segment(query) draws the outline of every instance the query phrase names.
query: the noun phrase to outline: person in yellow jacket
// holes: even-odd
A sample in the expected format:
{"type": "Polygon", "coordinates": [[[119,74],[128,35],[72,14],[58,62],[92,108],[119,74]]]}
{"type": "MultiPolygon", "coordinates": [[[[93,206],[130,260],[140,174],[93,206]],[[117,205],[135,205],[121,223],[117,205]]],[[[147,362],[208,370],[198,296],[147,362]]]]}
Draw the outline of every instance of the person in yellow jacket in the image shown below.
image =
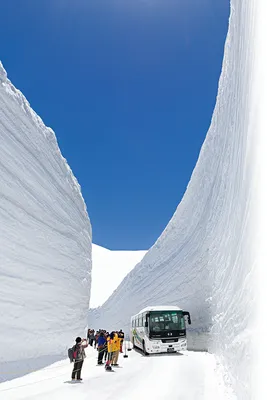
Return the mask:
{"type": "Polygon", "coordinates": [[[118,332],[115,332],[114,337],[113,346],[113,350],[112,365],[114,366],[118,366],[118,361],[121,345],[121,339],[118,334],[118,332]]]}
{"type": "Polygon", "coordinates": [[[121,339],[118,334],[117,332],[111,332],[109,336],[107,338],[108,360],[106,364],[106,370],[108,367],[109,369],[111,365],[114,366],[118,366],[118,359],[120,351],[120,347],[121,339]]]}
{"type": "Polygon", "coordinates": [[[107,336],[107,345],[108,357],[106,365],[106,369],[111,369],[111,365],[113,361],[115,346],[115,334],[116,333],[112,332],[107,336]]]}

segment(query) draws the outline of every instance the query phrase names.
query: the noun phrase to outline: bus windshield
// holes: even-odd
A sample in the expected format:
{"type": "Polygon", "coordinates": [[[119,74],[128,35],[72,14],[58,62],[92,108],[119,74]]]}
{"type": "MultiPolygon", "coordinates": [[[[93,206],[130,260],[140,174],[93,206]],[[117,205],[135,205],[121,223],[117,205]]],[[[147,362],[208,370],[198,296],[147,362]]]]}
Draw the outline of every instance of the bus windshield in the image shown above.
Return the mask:
{"type": "Polygon", "coordinates": [[[163,332],[164,331],[172,331],[185,330],[185,322],[184,317],[182,312],[176,311],[154,311],[150,313],[149,324],[150,329],[151,333],[163,332]]]}

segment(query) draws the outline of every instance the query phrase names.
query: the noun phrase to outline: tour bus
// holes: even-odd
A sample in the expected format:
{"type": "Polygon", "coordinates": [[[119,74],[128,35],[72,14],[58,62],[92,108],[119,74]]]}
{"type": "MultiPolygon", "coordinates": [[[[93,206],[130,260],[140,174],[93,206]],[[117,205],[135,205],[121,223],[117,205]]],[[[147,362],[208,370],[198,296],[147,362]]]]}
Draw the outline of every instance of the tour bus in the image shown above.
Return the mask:
{"type": "Polygon", "coordinates": [[[153,353],[172,353],[187,350],[186,327],[184,318],[186,315],[188,324],[191,324],[190,313],[175,306],[156,306],[145,308],[135,315],[131,317],[131,341],[134,348],[137,347],[143,350],[144,354],[147,355],[153,353]]]}

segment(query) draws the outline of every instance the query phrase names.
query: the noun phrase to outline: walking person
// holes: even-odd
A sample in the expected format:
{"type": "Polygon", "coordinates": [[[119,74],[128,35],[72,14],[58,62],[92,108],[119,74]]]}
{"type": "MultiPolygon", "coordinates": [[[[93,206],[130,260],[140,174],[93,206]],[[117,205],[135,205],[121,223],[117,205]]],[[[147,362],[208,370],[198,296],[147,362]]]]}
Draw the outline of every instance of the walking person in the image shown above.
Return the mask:
{"type": "Polygon", "coordinates": [[[76,378],[79,382],[80,381],[82,380],[81,376],[81,372],[84,360],[86,357],[85,350],[84,350],[87,346],[88,348],[88,343],[86,339],[82,339],[79,337],[76,338],[76,343],[73,347],[73,351],[74,365],[72,374],[72,378],[73,382],[76,378]]]}

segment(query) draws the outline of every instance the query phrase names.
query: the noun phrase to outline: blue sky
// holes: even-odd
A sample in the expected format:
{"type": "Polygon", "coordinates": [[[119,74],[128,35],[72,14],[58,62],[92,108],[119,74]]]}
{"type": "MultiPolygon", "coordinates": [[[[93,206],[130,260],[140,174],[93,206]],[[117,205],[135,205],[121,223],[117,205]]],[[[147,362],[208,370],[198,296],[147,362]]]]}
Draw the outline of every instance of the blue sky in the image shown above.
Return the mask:
{"type": "Polygon", "coordinates": [[[229,16],[229,0],[10,0],[1,3],[0,46],[0,57],[13,83],[22,91],[46,124],[54,129],[62,152],[68,161],[81,186],[93,227],[93,242],[111,249],[147,249],[154,243],[172,216],[184,193],[209,126],[215,103],[229,16]]]}

